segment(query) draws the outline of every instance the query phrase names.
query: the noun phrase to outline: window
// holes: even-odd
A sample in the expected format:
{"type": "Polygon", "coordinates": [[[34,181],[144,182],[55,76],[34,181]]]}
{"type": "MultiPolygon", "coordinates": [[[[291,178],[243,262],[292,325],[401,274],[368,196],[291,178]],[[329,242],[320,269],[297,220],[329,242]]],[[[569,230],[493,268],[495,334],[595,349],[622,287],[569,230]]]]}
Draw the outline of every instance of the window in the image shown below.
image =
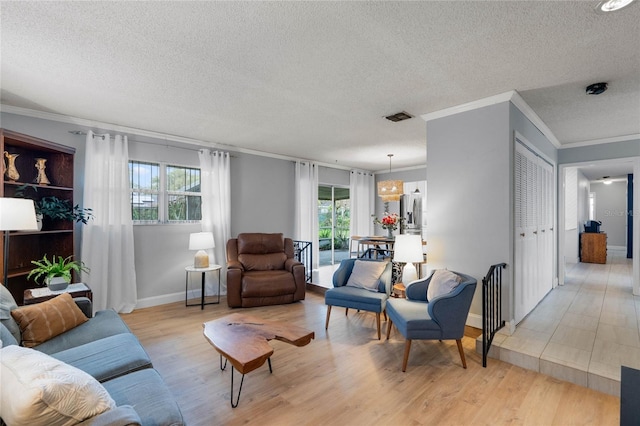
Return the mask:
{"type": "Polygon", "coordinates": [[[137,161],[129,161],[129,170],[131,193],[131,203],[132,219],[138,223],[160,223],[197,221],[201,220],[200,170],[196,168],[183,167],[179,166],[137,161]]]}

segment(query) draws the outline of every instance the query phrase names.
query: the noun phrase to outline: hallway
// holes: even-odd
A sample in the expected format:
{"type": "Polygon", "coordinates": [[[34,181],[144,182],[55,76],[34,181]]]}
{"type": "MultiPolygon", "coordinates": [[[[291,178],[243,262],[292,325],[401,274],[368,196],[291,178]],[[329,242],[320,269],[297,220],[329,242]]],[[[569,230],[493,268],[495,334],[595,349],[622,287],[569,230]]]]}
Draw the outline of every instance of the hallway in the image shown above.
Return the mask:
{"type": "MultiPolygon", "coordinates": [[[[563,380],[619,397],[620,375],[621,365],[640,369],[640,337],[639,332],[640,296],[632,296],[632,264],[623,250],[609,250],[606,264],[579,263],[568,265],[565,285],[556,287],[540,303],[518,326],[513,335],[509,336],[499,333],[494,339],[490,353],[491,357],[563,380]]],[[[478,340],[480,353],[483,341],[478,340]]],[[[489,358],[488,369],[492,365],[489,358]]]]}

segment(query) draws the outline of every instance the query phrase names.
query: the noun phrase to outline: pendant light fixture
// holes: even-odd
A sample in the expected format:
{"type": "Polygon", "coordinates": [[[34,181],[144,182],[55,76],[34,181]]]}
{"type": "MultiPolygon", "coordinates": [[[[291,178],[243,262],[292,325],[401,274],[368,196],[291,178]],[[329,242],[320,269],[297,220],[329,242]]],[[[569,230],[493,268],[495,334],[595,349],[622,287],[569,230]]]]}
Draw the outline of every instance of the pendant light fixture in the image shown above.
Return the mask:
{"type": "MultiPolygon", "coordinates": [[[[377,183],[377,189],[378,195],[382,200],[384,202],[395,201],[399,201],[401,196],[403,195],[403,180],[387,180],[385,181],[381,181],[377,183]]],[[[389,160],[389,171],[391,174],[391,160],[394,154],[388,154],[389,160]]]]}

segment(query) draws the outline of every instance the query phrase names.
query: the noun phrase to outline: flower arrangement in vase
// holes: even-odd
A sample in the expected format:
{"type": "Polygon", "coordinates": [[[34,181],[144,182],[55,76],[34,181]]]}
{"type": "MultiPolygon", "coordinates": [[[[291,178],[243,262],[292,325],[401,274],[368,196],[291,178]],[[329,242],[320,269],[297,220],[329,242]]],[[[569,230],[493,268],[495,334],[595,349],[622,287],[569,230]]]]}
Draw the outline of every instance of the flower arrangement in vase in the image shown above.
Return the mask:
{"type": "Polygon", "coordinates": [[[385,212],[382,218],[383,219],[379,219],[373,215],[374,219],[374,224],[379,224],[382,228],[386,230],[388,238],[393,238],[393,232],[397,229],[400,224],[402,220],[396,213],[391,213],[385,212]]]}

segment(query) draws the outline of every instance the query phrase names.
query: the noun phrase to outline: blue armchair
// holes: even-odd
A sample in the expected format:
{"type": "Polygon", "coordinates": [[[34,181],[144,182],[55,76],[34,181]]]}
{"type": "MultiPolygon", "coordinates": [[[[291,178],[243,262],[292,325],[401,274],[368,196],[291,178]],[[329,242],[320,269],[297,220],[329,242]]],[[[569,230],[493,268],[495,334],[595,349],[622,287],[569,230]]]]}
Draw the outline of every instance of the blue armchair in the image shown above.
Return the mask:
{"type": "Polygon", "coordinates": [[[389,318],[387,330],[387,341],[390,335],[392,324],[394,324],[398,330],[406,339],[402,371],[406,370],[412,339],[429,340],[456,340],[463,367],[467,368],[461,340],[464,334],[465,325],[477,282],[473,277],[460,273],[454,272],[462,281],[451,291],[445,290],[444,294],[438,295],[427,301],[427,293],[434,274],[424,279],[410,283],[405,290],[406,298],[393,298],[388,301],[386,311],[389,318]]]}
{"type": "Polygon", "coordinates": [[[332,306],[346,307],[345,315],[348,315],[348,309],[351,308],[375,313],[376,315],[378,337],[379,341],[381,337],[380,320],[380,314],[385,312],[386,303],[391,293],[392,287],[392,266],[391,262],[384,262],[385,267],[378,279],[371,283],[371,290],[346,285],[353,271],[356,261],[361,262],[375,262],[379,264],[377,260],[351,259],[343,259],[340,265],[333,275],[333,282],[334,288],[327,290],[325,294],[325,302],[328,306],[327,311],[325,329],[328,329],[329,322],[332,306]]]}

